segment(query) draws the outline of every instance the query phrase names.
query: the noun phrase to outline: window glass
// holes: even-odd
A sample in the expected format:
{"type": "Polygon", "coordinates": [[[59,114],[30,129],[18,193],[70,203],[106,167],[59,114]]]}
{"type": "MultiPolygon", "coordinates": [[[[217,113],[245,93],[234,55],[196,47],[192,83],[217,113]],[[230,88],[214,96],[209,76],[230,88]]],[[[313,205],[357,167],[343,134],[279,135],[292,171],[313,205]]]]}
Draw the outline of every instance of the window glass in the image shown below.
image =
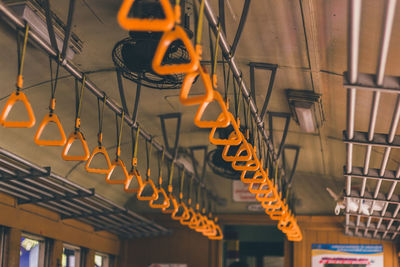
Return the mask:
{"type": "Polygon", "coordinates": [[[94,261],[95,263],[95,267],[109,267],[109,260],[108,256],[103,254],[97,253],[96,252],[94,261]]]}
{"type": "Polygon", "coordinates": [[[23,235],[21,238],[20,255],[20,267],[39,267],[43,266],[44,252],[44,240],[42,239],[23,235]]]}
{"type": "Polygon", "coordinates": [[[62,267],[79,267],[80,255],[80,249],[77,247],[72,246],[68,245],[64,245],[63,249],[62,260],[62,267]]]}

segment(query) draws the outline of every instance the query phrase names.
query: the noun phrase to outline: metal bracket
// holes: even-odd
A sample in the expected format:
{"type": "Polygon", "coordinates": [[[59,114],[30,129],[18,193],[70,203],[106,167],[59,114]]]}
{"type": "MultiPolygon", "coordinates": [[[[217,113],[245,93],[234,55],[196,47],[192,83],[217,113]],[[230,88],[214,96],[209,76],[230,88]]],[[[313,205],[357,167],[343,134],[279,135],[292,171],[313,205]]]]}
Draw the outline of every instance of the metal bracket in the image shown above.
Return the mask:
{"type": "Polygon", "coordinates": [[[364,132],[356,131],[354,132],[354,136],[351,140],[347,138],[347,131],[343,131],[343,141],[346,143],[350,143],[358,145],[369,145],[383,147],[389,147],[396,148],[400,147],[400,136],[396,135],[392,143],[387,142],[389,136],[390,135],[386,134],[375,133],[372,141],[369,141],[368,136],[368,132],[364,132]]]}
{"type": "Polygon", "coordinates": [[[70,193],[65,193],[65,196],[45,197],[43,196],[42,198],[38,199],[29,199],[31,200],[18,199],[18,204],[21,205],[26,204],[43,203],[47,203],[53,201],[58,202],[61,200],[69,200],[73,199],[91,197],[95,195],[95,189],[91,188],[89,193],[79,190],[77,191],[77,195],[70,193]]]}
{"type": "MultiPolygon", "coordinates": [[[[129,116],[129,111],[126,100],[125,91],[123,85],[122,73],[118,68],[116,71],[117,75],[117,79],[119,92],[122,106],[124,111],[127,116],[129,116]]],[[[135,124],[136,126],[137,118],[138,107],[139,103],[141,90],[141,84],[137,83],[135,100],[131,118],[134,126],[135,124]]]]}
{"type": "Polygon", "coordinates": [[[348,88],[362,89],[363,90],[378,91],[382,92],[400,94],[400,77],[396,76],[385,76],[383,82],[382,86],[378,86],[376,83],[376,75],[372,74],[358,73],[358,80],[356,84],[351,84],[348,79],[348,72],[344,72],[343,79],[343,87],[348,88]]]}
{"type": "Polygon", "coordinates": [[[274,143],[273,134],[273,119],[274,117],[287,119],[286,120],[285,123],[285,125],[280,143],[279,148],[276,154],[277,158],[279,158],[286,139],[289,127],[291,115],[290,113],[274,112],[268,112],[269,124],[270,139],[273,145],[276,143],[274,143]]]}
{"type": "Polygon", "coordinates": [[[242,12],[238,27],[233,41],[231,47],[230,51],[230,55],[233,57],[235,54],[237,46],[241,37],[241,35],[242,33],[247,20],[247,16],[249,11],[250,4],[250,0],[245,0],[244,4],[243,5],[242,12]]]}
{"type": "Polygon", "coordinates": [[[176,158],[178,150],[179,140],[180,135],[181,119],[181,113],[168,113],[170,114],[165,114],[159,115],[160,119],[162,132],[166,149],[173,155],[174,159],[176,158]],[[168,140],[168,137],[166,127],[166,123],[165,121],[169,119],[176,119],[177,121],[177,125],[175,133],[175,139],[174,146],[170,147],[168,140]]]}
{"type": "Polygon", "coordinates": [[[192,162],[194,170],[196,177],[200,180],[198,181],[203,182],[203,178],[204,179],[207,162],[208,148],[207,146],[192,146],[188,148],[190,149],[190,155],[192,162]],[[199,151],[197,150],[203,150],[204,155],[201,169],[201,173],[199,173],[199,170],[197,162],[194,155],[195,151],[199,151]]]}
{"type": "Polygon", "coordinates": [[[385,170],[385,172],[383,176],[379,176],[380,170],[380,169],[369,168],[368,170],[368,174],[366,176],[363,172],[364,168],[362,167],[354,167],[353,166],[351,174],[346,172],[346,168],[344,165],[343,170],[343,175],[346,176],[350,176],[356,178],[364,178],[376,180],[390,181],[395,182],[400,182],[400,178],[396,178],[396,171],[389,170],[385,170]]]}
{"type": "Polygon", "coordinates": [[[51,168],[49,167],[45,167],[43,168],[47,171],[45,172],[41,172],[35,169],[33,170],[28,174],[23,172],[17,171],[14,172],[16,173],[15,175],[11,175],[4,173],[0,173],[0,181],[2,182],[6,182],[12,180],[17,180],[32,179],[36,179],[42,177],[49,177],[51,173],[51,168]]]}
{"type": "Polygon", "coordinates": [[[104,210],[100,212],[85,213],[73,215],[62,215],[61,218],[62,220],[69,219],[77,219],[82,218],[95,217],[107,215],[122,214],[126,214],[127,212],[127,210],[119,209],[114,209],[110,211],[108,210],[104,210]]]}
{"type": "Polygon", "coordinates": [[[256,103],[255,90],[256,85],[255,80],[255,69],[260,69],[267,70],[271,71],[271,74],[268,87],[266,96],[263,105],[260,115],[260,118],[264,118],[266,113],[269,101],[271,96],[272,90],[274,84],[276,73],[278,66],[277,64],[262,63],[256,62],[251,62],[249,63],[250,71],[250,82],[251,94],[255,103],[256,103]]]}
{"type": "Polygon", "coordinates": [[[286,188],[290,187],[292,183],[293,177],[296,170],[299,156],[300,151],[300,147],[295,145],[284,145],[282,155],[283,167],[286,174],[286,170],[288,170],[287,165],[286,156],[285,151],[290,150],[294,150],[295,152],[295,156],[292,168],[290,168],[290,174],[286,176],[285,174],[285,176],[286,188]]]}

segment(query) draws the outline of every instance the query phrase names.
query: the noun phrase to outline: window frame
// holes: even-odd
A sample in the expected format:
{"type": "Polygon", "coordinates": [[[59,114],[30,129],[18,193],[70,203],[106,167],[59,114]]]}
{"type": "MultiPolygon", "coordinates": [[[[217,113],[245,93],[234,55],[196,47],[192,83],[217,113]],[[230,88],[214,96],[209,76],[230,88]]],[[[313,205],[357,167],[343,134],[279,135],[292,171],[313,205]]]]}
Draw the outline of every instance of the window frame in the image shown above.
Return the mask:
{"type": "MultiPolygon", "coordinates": [[[[82,248],[78,246],[69,244],[70,243],[63,243],[63,248],[62,255],[64,255],[64,249],[73,250],[74,250],[75,262],[75,267],[81,267],[81,260],[83,253],[82,248]]],[[[61,261],[61,266],[63,266],[62,263],[61,261]]],[[[84,267],[83,265],[82,267],[84,267]]]]}
{"type": "MultiPolygon", "coordinates": [[[[26,232],[22,232],[21,235],[21,239],[24,238],[31,239],[29,240],[34,240],[39,242],[39,247],[38,262],[38,266],[41,267],[45,267],[46,261],[45,256],[46,258],[46,250],[48,249],[46,245],[46,238],[42,236],[37,235],[26,232]]],[[[20,241],[20,248],[21,250],[22,242],[22,241],[20,241]]]]}

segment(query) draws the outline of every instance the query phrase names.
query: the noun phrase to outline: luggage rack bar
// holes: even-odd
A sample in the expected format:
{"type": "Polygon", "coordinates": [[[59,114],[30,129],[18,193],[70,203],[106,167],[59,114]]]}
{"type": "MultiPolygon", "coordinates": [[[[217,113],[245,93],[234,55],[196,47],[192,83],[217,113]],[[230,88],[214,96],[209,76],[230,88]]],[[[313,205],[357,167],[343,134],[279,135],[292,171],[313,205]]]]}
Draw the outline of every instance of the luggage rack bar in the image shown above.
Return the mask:
{"type": "Polygon", "coordinates": [[[124,238],[151,236],[167,235],[170,231],[154,222],[147,219],[130,210],[123,208],[96,194],[94,189],[87,189],[75,184],[68,180],[50,171],[50,168],[43,168],[25,160],[18,156],[0,147],[0,177],[15,176],[16,173],[25,179],[12,179],[0,182],[0,191],[10,195],[16,198],[18,204],[26,204],[33,203],[60,214],[60,220],[73,219],[78,220],[93,226],[96,231],[105,230],[124,238]],[[43,195],[39,192],[47,192],[43,195]],[[32,178],[35,183],[32,183],[32,178]]]}
{"type": "MultiPolygon", "coordinates": [[[[344,176],[346,177],[345,198],[346,205],[344,226],[346,235],[378,239],[393,240],[397,237],[400,229],[400,220],[398,216],[400,208],[399,196],[394,194],[400,175],[400,166],[395,170],[387,170],[388,161],[394,157],[390,150],[400,148],[400,136],[395,136],[400,118],[400,77],[385,76],[385,72],[397,0],[387,0],[385,10],[376,74],[359,73],[358,69],[359,63],[360,33],[362,21],[362,0],[350,0],[348,8],[348,71],[344,72],[343,85],[347,90],[347,129],[343,133],[343,139],[347,149],[347,159],[344,168],[344,176]],[[368,132],[355,131],[356,97],[358,89],[372,93],[372,99],[368,132]],[[380,98],[383,93],[397,95],[397,99],[393,113],[391,125],[388,133],[375,133],[376,122],[378,118],[380,98]],[[364,166],[353,166],[353,146],[361,146],[365,148],[364,166]],[[370,168],[371,155],[373,148],[385,148],[381,159],[380,168],[370,168]],[[352,188],[352,179],[362,179],[360,190],[355,192],[352,188]],[[370,180],[376,183],[374,192],[367,192],[367,184],[370,180]],[[382,182],[391,184],[387,193],[382,188],[382,182]],[[358,206],[357,211],[353,211],[355,202],[358,206]],[[383,208],[377,208],[377,203],[381,204],[383,208]],[[350,211],[350,204],[354,206],[350,211]]],[[[390,114],[380,115],[388,118],[390,114]]]]}

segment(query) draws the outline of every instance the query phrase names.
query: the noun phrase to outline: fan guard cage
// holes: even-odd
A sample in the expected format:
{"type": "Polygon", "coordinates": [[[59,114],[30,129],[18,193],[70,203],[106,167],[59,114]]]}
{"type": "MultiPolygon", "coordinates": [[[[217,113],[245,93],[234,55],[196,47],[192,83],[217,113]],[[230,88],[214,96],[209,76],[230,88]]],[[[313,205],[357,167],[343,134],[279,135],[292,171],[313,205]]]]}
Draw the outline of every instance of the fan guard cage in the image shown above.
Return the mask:
{"type": "MultiPolygon", "coordinates": [[[[180,88],[185,74],[159,75],[153,71],[151,64],[154,53],[158,45],[161,34],[159,33],[139,34],[131,33],[131,37],[126,38],[118,42],[114,47],[112,54],[112,58],[115,65],[125,78],[150,88],[159,89],[176,89],[180,88]]],[[[167,50],[162,64],[178,64],[187,63],[191,60],[187,51],[181,40],[178,40],[173,42],[167,50]]]]}

